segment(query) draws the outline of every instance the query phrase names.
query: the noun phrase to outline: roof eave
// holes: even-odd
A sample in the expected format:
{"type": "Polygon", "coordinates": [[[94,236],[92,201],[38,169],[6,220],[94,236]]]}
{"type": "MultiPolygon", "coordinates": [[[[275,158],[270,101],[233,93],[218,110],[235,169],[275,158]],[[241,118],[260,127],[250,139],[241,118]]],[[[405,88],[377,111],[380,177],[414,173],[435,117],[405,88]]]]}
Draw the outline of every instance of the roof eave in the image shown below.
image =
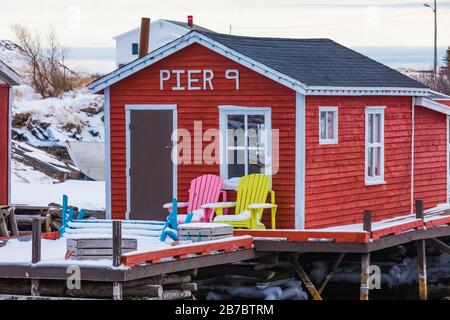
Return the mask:
{"type": "Polygon", "coordinates": [[[325,86],[307,86],[307,95],[373,95],[384,95],[407,96],[422,96],[426,97],[430,94],[431,90],[427,88],[401,87],[347,87],[325,86]]]}
{"type": "Polygon", "coordinates": [[[450,106],[440,103],[437,102],[425,97],[421,97],[416,100],[416,105],[424,107],[450,116],[450,106]]]}
{"type": "Polygon", "coordinates": [[[209,38],[200,32],[193,30],[178,39],[173,41],[168,44],[153,51],[147,55],[130,63],[127,65],[89,84],[88,88],[95,93],[99,92],[103,89],[160,60],[176,52],[193,43],[198,43],[212,50],[261,74],[294,90],[305,94],[307,86],[292,78],[264,65],[225,46],[220,43],[209,38]]]}
{"type": "Polygon", "coordinates": [[[12,69],[2,62],[0,60],[0,78],[4,81],[9,85],[11,86],[15,86],[20,85],[21,77],[12,69]]]}

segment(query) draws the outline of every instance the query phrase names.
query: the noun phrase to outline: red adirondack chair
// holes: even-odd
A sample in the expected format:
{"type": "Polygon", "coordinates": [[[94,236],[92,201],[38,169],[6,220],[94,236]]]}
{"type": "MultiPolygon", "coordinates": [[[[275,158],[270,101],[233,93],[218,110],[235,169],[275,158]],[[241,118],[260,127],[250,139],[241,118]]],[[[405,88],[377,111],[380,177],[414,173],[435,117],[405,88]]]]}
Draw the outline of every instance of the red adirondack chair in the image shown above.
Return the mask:
{"type": "MultiPolygon", "coordinates": [[[[222,194],[222,200],[226,202],[226,191],[222,191],[223,181],[221,178],[215,175],[207,174],[208,175],[203,175],[196,178],[191,181],[189,192],[189,202],[178,202],[178,208],[187,208],[187,213],[193,212],[193,217],[192,222],[211,222],[213,217],[214,212],[210,209],[202,209],[201,206],[205,204],[217,202],[222,194]]],[[[178,214],[177,221],[184,224],[187,214],[178,214]]],[[[172,209],[172,203],[167,203],[162,206],[170,212],[172,209]]]]}

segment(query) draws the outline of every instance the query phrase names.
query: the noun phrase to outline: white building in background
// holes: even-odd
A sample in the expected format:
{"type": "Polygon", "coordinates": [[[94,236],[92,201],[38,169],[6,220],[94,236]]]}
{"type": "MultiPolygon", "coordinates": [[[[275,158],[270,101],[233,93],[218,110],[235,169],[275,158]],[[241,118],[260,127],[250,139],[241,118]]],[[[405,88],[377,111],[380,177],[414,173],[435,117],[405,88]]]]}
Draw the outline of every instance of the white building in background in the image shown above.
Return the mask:
{"type": "MultiPolygon", "coordinates": [[[[152,51],[184,35],[193,29],[207,31],[212,31],[194,24],[191,28],[188,23],[177,21],[160,19],[150,23],[149,51],[152,51]]],[[[118,35],[113,38],[116,42],[116,65],[118,68],[138,58],[140,33],[140,26],[134,29],[118,35]]]]}

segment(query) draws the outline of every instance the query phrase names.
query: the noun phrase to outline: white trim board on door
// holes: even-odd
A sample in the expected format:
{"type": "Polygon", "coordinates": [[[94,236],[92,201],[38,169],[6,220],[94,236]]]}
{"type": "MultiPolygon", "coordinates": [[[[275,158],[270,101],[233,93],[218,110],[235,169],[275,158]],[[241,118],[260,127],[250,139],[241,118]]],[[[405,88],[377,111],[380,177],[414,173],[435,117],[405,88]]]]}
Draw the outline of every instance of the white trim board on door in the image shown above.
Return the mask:
{"type": "MultiPolygon", "coordinates": [[[[126,217],[127,221],[130,217],[131,205],[130,188],[131,190],[130,178],[131,152],[130,145],[131,141],[130,124],[130,112],[134,110],[159,111],[163,110],[172,111],[173,119],[173,132],[176,132],[177,128],[177,105],[173,105],[145,104],[141,105],[131,104],[129,105],[125,105],[126,133],[126,190],[127,204],[126,217]]],[[[173,197],[177,198],[177,157],[178,155],[176,134],[174,140],[172,132],[172,141],[173,149],[172,153],[176,158],[172,158],[173,176],[173,197]]]]}

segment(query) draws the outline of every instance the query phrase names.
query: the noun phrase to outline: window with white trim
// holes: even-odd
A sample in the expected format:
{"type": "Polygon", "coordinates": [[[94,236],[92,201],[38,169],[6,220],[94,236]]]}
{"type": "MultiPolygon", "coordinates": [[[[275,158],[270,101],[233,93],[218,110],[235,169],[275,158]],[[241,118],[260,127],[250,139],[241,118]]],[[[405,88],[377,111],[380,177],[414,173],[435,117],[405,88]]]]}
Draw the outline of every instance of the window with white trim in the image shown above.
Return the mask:
{"type": "Polygon", "coordinates": [[[222,139],[221,178],[228,179],[243,176],[254,173],[262,173],[270,175],[271,171],[270,165],[271,149],[271,112],[269,108],[252,108],[228,106],[226,107],[220,107],[220,127],[222,139]]]}
{"type": "Polygon", "coordinates": [[[365,145],[365,181],[367,185],[384,183],[384,107],[367,107],[365,114],[365,134],[366,138],[365,145]]]}
{"type": "Polygon", "coordinates": [[[319,144],[338,144],[338,107],[319,107],[319,144]]]}

